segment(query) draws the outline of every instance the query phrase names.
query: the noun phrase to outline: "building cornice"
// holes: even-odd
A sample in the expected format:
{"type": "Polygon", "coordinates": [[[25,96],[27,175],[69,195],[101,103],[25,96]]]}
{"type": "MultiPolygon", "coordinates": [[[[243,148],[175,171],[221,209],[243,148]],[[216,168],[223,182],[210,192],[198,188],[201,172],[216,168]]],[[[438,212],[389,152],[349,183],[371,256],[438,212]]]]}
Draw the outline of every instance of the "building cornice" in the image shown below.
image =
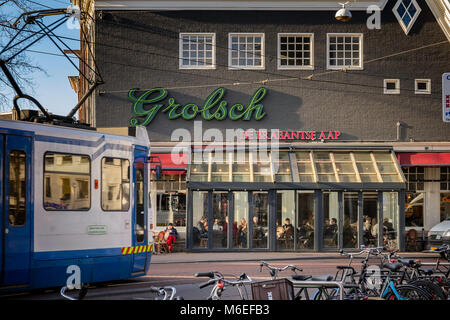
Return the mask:
{"type": "Polygon", "coordinates": [[[426,0],[426,2],[430,8],[437,21],[437,22],[446,36],[450,43],[450,3],[444,1],[447,1],[445,0],[426,0]]]}
{"type": "MultiPolygon", "coordinates": [[[[95,10],[160,10],[164,11],[171,10],[245,10],[278,10],[282,11],[287,10],[310,11],[330,11],[339,9],[342,6],[336,1],[223,1],[192,1],[172,0],[166,1],[136,0],[132,1],[120,0],[95,1],[95,10]]],[[[347,5],[349,9],[357,11],[366,11],[369,6],[375,5],[379,7],[383,10],[388,0],[381,0],[377,1],[366,1],[352,2],[347,5]]]]}

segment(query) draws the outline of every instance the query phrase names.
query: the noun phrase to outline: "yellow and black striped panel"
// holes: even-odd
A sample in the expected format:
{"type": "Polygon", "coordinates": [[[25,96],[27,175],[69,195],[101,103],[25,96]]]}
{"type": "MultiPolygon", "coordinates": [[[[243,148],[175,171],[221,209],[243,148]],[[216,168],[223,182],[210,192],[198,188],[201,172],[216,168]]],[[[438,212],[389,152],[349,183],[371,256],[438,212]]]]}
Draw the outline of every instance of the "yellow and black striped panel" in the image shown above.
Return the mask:
{"type": "Polygon", "coordinates": [[[151,244],[152,245],[147,245],[131,247],[126,247],[122,248],[122,255],[133,254],[138,253],[151,252],[153,249],[153,245],[151,244]]]}

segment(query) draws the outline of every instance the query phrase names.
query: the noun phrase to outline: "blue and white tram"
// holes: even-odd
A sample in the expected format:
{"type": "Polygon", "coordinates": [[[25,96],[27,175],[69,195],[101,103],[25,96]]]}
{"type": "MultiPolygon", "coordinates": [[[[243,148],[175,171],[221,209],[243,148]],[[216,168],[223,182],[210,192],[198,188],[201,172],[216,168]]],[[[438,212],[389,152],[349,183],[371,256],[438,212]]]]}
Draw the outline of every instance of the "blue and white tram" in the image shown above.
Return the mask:
{"type": "Polygon", "coordinates": [[[0,231],[0,291],[19,289],[29,289],[49,287],[76,286],[91,283],[131,278],[143,275],[149,270],[153,241],[149,234],[151,221],[148,212],[149,175],[146,164],[151,146],[145,128],[136,128],[136,137],[107,134],[89,130],[17,121],[0,120],[0,231]]]}

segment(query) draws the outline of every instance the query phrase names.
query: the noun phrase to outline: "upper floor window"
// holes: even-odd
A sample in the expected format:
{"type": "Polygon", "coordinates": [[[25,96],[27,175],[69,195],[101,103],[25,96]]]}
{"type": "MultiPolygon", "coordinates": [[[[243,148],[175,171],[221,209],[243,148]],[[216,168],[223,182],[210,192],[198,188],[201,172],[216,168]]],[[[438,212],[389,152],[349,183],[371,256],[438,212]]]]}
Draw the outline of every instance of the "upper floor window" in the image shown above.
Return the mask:
{"type": "Polygon", "coordinates": [[[393,9],[394,14],[396,17],[405,33],[408,34],[412,27],[414,23],[417,19],[421,11],[421,9],[416,1],[417,0],[398,0],[396,4],[393,9]]]}
{"type": "Polygon", "coordinates": [[[243,33],[229,33],[229,66],[232,70],[233,68],[242,69],[265,69],[264,56],[264,33],[251,33],[247,34],[243,33]]]}
{"type": "Polygon", "coordinates": [[[384,82],[384,94],[400,94],[400,79],[385,79],[384,82]]]}
{"type": "Polygon", "coordinates": [[[180,33],[180,69],[214,69],[216,64],[215,59],[215,33],[180,33]]]}
{"type": "Polygon", "coordinates": [[[415,82],[415,93],[418,94],[431,94],[431,79],[416,79],[415,82]]]}
{"type": "Polygon", "coordinates": [[[314,38],[313,34],[280,33],[278,36],[278,69],[313,69],[314,65],[313,54],[314,38]]]}
{"type": "Polygon", "coordinates": [[[363,34],[328,34],[327,43],[327,69],[341,69],[346,68],[356,70],[363,70],[363,34]]]}
{"type": "Polygon", "coordinates": [[[90,158],[86,156],[70,154],[63,154],[47,152],[44,157],[44,209],[50,211],[67,211],[90,210],[90,180],[91,176],[90,171],[90,158]]]}

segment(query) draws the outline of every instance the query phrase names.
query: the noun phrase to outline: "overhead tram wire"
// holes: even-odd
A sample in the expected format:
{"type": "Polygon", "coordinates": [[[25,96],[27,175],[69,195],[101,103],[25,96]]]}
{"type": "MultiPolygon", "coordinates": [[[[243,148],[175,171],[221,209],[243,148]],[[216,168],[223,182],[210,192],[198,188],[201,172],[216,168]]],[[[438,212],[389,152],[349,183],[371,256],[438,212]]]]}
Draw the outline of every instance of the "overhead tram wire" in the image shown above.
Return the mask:
{"type": "Polygon", "coordinates": [[[55,9],[52,7],[50,7],[46,5],[30,0],[27,0],[27,1],[37,5],[39,5],[48,9],[55,9]]]}
{"type": "MultiPolygon", "coordinates": [[[[312,77],[323,75],[327,74],[340,73],[344,72],[351,75],[353,74],[363,76],[368,76],[384,78],[392,78],[392,76],[380,75],[353,73],[351,69],[345,68],[333,70],[328,70],[324,68],[319,68],[327,71],[320,73],[314,73],[302,79],[298,77],[290,76],[289,75],[257,70],[235,68],[233,69],[238,70],[243,70],[249,72],[256,73],[260,73],[266,75],[274,75],[288,77],[293,80],[308,80],[312,77]]],[[[167,58],[171,58],[179,60],[183,60],[184,59],[178,56],[173,56],[151,52],[143,51],[134,49],[96,42],[95,43],[98,45],[112,48],[132,51],[140,53],[150,54],[158,56],[162,56],[167,58]]],[[[423,49],[429,47],[444,44],[449,42],[443,41],[421,47],[403,51],[399,54],[403,54],[423,49]]],[[[365,64],[398,55],[398,53],[370,60],[365,62],[365,64]]],[[[78,41],[81,41],[74,38],[59,36],[61,38],[78,41]]],[[[229,67],[228,65],[224,65],[216,64],[216,65],[225,67],[229,67]]],[[[218,48],[229,50],[228,48],[220,47],[218,48]]],[[[401,78],[408,80],[413,80],[415,79],[401,78]]],[[[36,32],[34,31],[24,30],[30,32],[36,32]]],[[[93,42],[85,41],[88,43],[94,43],[93,42]]],[[[313,66],[317,69],[318,66],[313,66]]],[[[201,61],[199,60],[192,60],[195,61],[201,61]]],[[[88,16],[92,19],[90,15],[88,16]]]]}
{"type": "MultiPolygon", "coordinates": [[[[306,77],[302,78],[291,76],[284,74],[275,73],[266,71],[255,70],[234,68],[236,70],[241,70],[253,73],[258,73],[266,75],[274,75],[279,76],[288,77],[293,80],[309,80],[314,77],[327,74],[340,73],[344,72],[348,75],[355,75],[372,77],[387,78],[392,78],[396,76],[382,75],[377,75],[364,73],[352,73],[348,68],[344,68],[335,70],[328,70],[324,68],[319,69],[327,70],[322,73],[314,73],[306,77]]],[[[151,52],[139,50],[132,48],[118,46],[97,42],[87,41],[88,44],[94,44],[105,47],[136,52],[165,57],[166,58],[172,58],[178,60],[182,60],[184,59],[178,56],[173,56],[151,52]]],[[[411,49],[406,51],[402,51],[400,54],[403,54],[419,50],[425,48],[443,44],[448,43],[447,41],[444,41],[435,43],[416,48],[411,49]]],[[[383,59],[394,56],[399,54],[391,54],[392,55],[385,56],[370,60],[365,62],[365,64],[383,59]]],[[[79,39],[72,38],[63,36],[59,36],[60,38],[69,40],[80,41],[79,39]]],[[[222,66],[228,68],[228,65],[215,64],[218,66],[222,66]]],[[[32,32],[36,33],[36,31],[24,30],[27,32],[32,32]]],[[[408,78],[401,78],[408,80],[415,80],[408,78]]],[[[318,66],[313,66],[317,69],[318,66]]],[[[199,60],[192,60],[195,61],[201,61],[199,60]]]]}
{"type": "MultiPolygon", "coordinates": [[[[113,62],[104,62],[107,63],[116,64],[120,65],[146,69],[158,71],[175,72],[176,73],[187,74],[195,76],[208,77],[213,78],[219,80],[230,80],[217,77],[207,76],[197,74],[193,74],[185,72],[179,72],[176,70],[160,69],[149,67],[145,67],[135,66],[113,62]]],[[[283,87],[299,89],[303,89],[325,91],[342,92],[342,90],[327,88],[323,88],[299,86],[293,86],[270,83],[269,86],[278,87],[283,87]]],[[[24,51],[27,51],[40,54],[42,54],[62,57],[66,57],[62,54],[53,53],[28,49],[24,51]]],[[[365,94],[379,95],[383,95],[382,93],[368,92],[366,90],[365,94]]],[[[256,81],[247,84],[250,85],[254,85],[261,84],[262,81],[256,81]]],[[[167,89],[173,90],[183,88],[189,88],[187,87],[168,87],[167,89]]],[[[361,91],[345,91],[348,93],[361,93],[361,91]]],[[[127,91],[107,91],[108,93],[113,92],[129,92],[127,91]]],[[[225,83],[224,86],[232,86],[228,83],[225,83]]],[[[210,87],[208,86],[203,85],[204,86],[199,86],[203,88],[210,87]]],[[[434,99],[440,100],[442,98],[429,98],[434,99]]],[[[77,60],[77,57],[70,57],[77,60]]],[[[418,96],[416,98],[424,98],[418,96]]],[[[243,83],[242,85],[248,85],[243,83]]],[[[217,84],[211,86],[217,86],[217,84]]],[[[147,90],[146,88],[142,90],[147,90]]]]}
{"type": "MultiPolygon", "coordinates": [[[[295,77],[287,75],[282,75],[290,78],[274,79],[265,79],[258,82],[264,82],[297,81],[311,81],[329,83],[350,86],[358,86],[378,88],[384,88],[380,86],[374,86],[351,83],[347,83],[328,80],[323,80],[311,79],[314,77],[327,74],[338,73],[352,74],[343,69],[331,70],[321,73],[316,73],[306,77],[295,77]]],[[[444,41],[435,43],[389,55],[366,61],[365,64],[408,53],[443,44],[448,43],[448,41],[444,41]]],[[[97,42],[86,41],[86,43],[93,43],[97,45],[118,49],[126,50],[166,57],[174,58],[179,60],[184,58],[150,52],[142,51],[130,48],[110,45],[97,42]]],[[[242,71],[245,71],[267,75],[269,74],[274,75],[281,76],[280,74],[269,72],[263,72],[259,70],[251,70],[245,69],[242,71]]],[[[62,36],[57,36],[61,38],[76,41],[81,41],[78,39],[62,36]]],[[[128,92],[128,90],[122,90],[120,91],[106,91],[109,92],[128,92]]],[[[39,32],[28,30],[23,31],[40,34],[39,32]]],[[[229,85],[241,85],[238,81],[229,85]]],[[[215,65],[226,67],[228,68],[228,65],[223,65],[217,64],[215,65]]],[[[408,91],[416,91],[411,89],[402,89],[408,91]]],[[[10,26],[0,25],[0,26],[12,28],[10,26]]],[[[368,76],[367,74],[359,74],[357,75],[368,76]]],[[[236,68],[236,70],[241,70],[243,69],[236,68]]],[[[210,85],[205,86],[209,87],[210,85]]],[[[133,67],[132,65],[128,65],[133,67]]]]}

